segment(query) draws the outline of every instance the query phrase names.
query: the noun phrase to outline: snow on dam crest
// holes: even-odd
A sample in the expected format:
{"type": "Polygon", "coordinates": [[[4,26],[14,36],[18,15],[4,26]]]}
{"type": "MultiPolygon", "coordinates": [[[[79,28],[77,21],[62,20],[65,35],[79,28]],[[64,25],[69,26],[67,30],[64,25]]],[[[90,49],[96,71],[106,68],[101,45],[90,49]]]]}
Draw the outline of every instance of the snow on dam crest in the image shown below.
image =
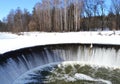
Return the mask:
{"type": "Polygon", "coordinates": [[[8,33],[0,33],[0,54],[2,54],[6,52],[14,50],[28,47],[44,45],[59,44],[68,44],[72,43],[87,44],[96,44],[113,45],[120,45],[120,31],[116,31],[115,35],[113,32],[113,31],[105,31],[101,32],[69,32],[59,33],[53,32],[55,33],[38,32],[28,32],[20,33],[23,35],[19,35],[8,33]]]}

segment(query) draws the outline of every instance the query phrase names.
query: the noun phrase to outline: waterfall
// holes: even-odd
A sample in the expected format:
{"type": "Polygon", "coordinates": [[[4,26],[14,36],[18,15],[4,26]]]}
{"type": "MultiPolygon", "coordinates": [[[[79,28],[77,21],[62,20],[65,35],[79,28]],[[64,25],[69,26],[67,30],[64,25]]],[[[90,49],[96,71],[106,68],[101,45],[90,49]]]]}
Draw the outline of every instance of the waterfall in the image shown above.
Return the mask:
{"type": "Polygon", "coordinates": [[[117,66],[118,68],[120,65],[120,49],[113,46],[102,46],[94,45],[94,47],[90,48],[90,45],[86,45],[72,44],[66,44],[62,45],[58,45],[40,46],[34,47],[22,49],[5,53],[0,56],[0,83],[3,84],[12,84],[14,80],[20,76],[24,73],[36,67],[51,63],[59,62],[72,61],[78,61],[82,63],[84,63],[98,65],[113,67],[117,66]]]}

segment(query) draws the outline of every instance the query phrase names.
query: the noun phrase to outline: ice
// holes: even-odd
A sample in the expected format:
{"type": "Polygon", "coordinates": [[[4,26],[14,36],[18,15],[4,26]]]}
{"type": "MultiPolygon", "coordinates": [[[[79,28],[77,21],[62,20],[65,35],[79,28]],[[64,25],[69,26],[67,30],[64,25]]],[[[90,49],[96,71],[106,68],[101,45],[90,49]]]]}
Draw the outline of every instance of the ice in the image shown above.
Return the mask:
{"type": "Polygon", "coordinates": [[[76,79],[85,80],[93,81],[95,80],[91,77],[84,74],[82,74],[76,73],[75,76],[76,79]]]}
{"type": "Polygon", "coordinates": [[[76,72],[75,77],[77,80],[82,80],[93,81],[97,81],[102,82],[106,84],[112,84],[110,81],[102,79],[96,79],[84,74],[78,73],[77,74],[76,72]]]}

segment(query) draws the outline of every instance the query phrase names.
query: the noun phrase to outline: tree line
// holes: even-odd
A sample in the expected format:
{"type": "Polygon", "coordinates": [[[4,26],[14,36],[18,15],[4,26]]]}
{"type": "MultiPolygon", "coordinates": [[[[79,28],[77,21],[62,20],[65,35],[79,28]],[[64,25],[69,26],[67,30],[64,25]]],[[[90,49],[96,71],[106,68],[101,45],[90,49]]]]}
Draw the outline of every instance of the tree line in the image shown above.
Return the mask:
{"type": "Polygon", "coordinates": [[[120,28],[120,0],[111,0],[111,4],[109,7],[106,3],[105,4],[106,0],[41,0],[41,2],[36,3],[33,9],[32,13],[30,13],[27,9],[21,10],[19,7],[15,10],[11,10],[5,19],[2,20],[4,21],[0,21],[0,31],[11,32],[15,33],[20,32],[38,31],[51,32],[62,32],[75,31],[79,31],[104,30],[108,29],[109,30],[119,30],[120,28]]]}

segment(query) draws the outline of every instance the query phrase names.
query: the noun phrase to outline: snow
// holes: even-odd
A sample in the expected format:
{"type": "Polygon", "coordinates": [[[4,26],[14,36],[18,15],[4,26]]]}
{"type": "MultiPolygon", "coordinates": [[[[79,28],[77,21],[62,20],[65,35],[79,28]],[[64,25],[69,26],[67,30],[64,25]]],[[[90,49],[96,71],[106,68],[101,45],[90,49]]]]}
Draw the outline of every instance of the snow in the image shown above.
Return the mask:
{"type": "Polygon", "coordinates": [[[75,76],[76,79],[86,80],[93,81],[95,80],[91,77],[84,74],[76,73],[75,76]]]}
{"type": "Polygon", "coordinates": [[[95,79],[87,75],[79,73],[76,73],[75,76],[76,79],[81,80],[94,81],[100,81],[106,84],[112,84],[110,81],[102,79],[95,79]]]}
{"type": "MultiPolygon", "coordinates": [[[[116,45],[120,45],[120,31],[116,31],[115,35],[114,33],[113,35],[113,31],[106,31],[102,32],[71,32],[65,33],[67,32],[62,33],[58,33],[54,32],[55,33],[38,32],[25,32],[21,35],[14,34],[10,33],[0,33],[0,54],[2,54],[6,52],[18,49],[29,47],[41,45],[59,44],[72,43],[89,44],[105,44],[116,45]]],[[[94,45],[90,45],[93,47],[94,47],[94,45]]]]}

